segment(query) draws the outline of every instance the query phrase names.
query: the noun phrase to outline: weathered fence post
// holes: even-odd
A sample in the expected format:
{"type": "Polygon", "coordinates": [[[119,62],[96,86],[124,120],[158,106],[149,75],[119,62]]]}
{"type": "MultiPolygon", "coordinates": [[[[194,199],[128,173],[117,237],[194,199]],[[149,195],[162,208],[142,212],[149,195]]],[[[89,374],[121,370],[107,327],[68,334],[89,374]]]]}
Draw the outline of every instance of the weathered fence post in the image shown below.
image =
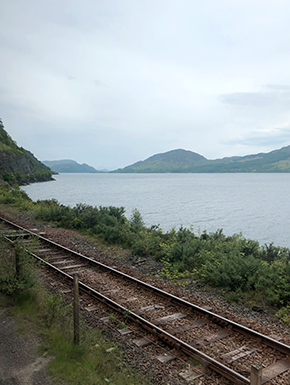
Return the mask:
{"type": "Polygon", "coordinates": [[[262,377],[262,366],[259,364],[253,364],[251,368],[250,385],[261,385],[262,377]]]}
{"type": "Polygon", "coordinates": [[[19,278],[20,274],[20,254],[19,247],[16,247],[15,250],[15,266],[16,274],[16,278],[19,278]]]}
{"type": "Polygon", "coordinates": [[[74,342],[75,344],[79,344],[79,299],[79,283],[78,274],[76,273],[74,274],[73,275],[74,295],[74,308],[73,306],[74,312],[74,342]]]}

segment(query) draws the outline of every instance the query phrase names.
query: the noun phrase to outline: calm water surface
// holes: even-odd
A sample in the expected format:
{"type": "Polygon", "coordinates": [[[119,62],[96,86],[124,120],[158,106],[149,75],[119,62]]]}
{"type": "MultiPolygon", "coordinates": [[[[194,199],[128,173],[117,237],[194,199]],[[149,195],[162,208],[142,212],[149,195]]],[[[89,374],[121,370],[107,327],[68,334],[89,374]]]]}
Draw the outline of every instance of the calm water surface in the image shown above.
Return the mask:
{"type": "Polygon", "coordinates": [[[244,237],[258,240],[261,244],[274,242],[276,246],[290,247],[290,204],[288,196],[290,189],[290,174],[59,174],[54,177],[57,181],[34,184],[22,187],[34,201],[55,198],[62,204],[74,206],[78,203],[84,203],[94,206],[123,206],[126,210],[126,216],[130,217],[132,209],[136,208],[140,211],[147,226],[159,224],[164,231],[182,225],[188,228],[193,225],[193,232],[204,231],[211,232],[222,228],[226,236],[242,232],[244,237]]]}

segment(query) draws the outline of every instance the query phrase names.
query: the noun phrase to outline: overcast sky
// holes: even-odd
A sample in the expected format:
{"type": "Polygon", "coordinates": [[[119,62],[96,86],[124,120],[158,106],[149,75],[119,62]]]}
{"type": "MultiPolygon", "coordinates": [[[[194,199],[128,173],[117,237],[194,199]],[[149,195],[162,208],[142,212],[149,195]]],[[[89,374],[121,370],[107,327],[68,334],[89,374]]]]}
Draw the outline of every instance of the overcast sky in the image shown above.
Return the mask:
{"type": "Polygon", "coordinates": [[[210,159],[272,151],[290,144],[290,0],[49,0],[0,0],[0,116],[8,133],[21,146],[29,150],[40,160],[72,159],[99,168],[113,169],[126,166],[155,154],[179,148],[194,151],[210,159]]]}

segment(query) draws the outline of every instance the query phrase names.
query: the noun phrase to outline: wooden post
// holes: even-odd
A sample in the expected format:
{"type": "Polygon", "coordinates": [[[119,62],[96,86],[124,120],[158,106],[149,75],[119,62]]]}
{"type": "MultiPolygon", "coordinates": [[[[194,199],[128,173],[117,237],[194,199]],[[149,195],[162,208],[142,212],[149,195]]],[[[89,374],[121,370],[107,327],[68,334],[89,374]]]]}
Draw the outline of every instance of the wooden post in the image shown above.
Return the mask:
{"type": "Polygon", "coordinates": [[[208,370],[209,364],[206,360],[202,359],[201,358],[200,363],[202,368],[202,372],[206,373],[208,370]]]}
{"type": "Polygon", "coordinates": [[[75,344],[79,344],[79,299],[79,278],[77,273],[75,273],[74,275],[73,273],[74,291],[74,336],[74,342],[75,344]]]}
{"type": "Polygon", "coordinates": [[[262,379],[262,366],[259,364],[253,364],[251,368],[250,385],[261,385],[262,379]]]}
{"type": "Polygon", "coordinates": [[[19,247],[16,247],[15,250],[15,260],[16,274],[16,278],[19,278],[20,272],[20,262],[19,247]]]}

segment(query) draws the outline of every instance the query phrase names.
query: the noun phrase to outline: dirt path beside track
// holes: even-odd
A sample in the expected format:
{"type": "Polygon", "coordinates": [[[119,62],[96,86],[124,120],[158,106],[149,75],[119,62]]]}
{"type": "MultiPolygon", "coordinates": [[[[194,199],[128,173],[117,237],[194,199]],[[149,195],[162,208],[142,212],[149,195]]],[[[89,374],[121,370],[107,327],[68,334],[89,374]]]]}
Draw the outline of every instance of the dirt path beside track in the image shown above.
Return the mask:
{"type": "Polygon", "coordinates": [[[9,310],[12,307],[6,301],[5,305],[0,303],[0,385],[52,385],[52,382],[46,374],[46,369],[50,358],[42,357],[39,350],[40,339],[31,332],[28,334],[19,334],[14,318],[9,314],[9,310]]]}

